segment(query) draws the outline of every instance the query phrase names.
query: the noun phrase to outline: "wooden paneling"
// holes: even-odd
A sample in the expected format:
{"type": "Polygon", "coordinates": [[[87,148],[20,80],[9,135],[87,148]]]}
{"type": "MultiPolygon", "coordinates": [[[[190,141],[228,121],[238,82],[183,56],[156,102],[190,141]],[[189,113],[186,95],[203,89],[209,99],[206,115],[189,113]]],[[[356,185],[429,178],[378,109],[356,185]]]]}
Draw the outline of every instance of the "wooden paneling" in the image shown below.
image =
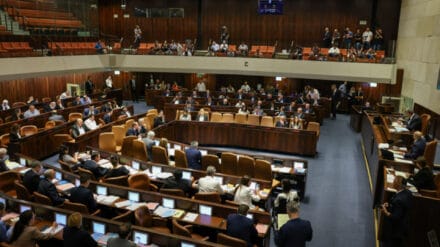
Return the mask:
{"type": "Polygon", "coordinates": [[[438,113],[436,113],[425,107],[417,103],[415,103],[414,106],[414,112],[415,112],[420,115],[423,114],[431,114],[430,127],[427,133],[432,136],[431,137],[435,138],[440,139],[440,114],[438,113]]]}

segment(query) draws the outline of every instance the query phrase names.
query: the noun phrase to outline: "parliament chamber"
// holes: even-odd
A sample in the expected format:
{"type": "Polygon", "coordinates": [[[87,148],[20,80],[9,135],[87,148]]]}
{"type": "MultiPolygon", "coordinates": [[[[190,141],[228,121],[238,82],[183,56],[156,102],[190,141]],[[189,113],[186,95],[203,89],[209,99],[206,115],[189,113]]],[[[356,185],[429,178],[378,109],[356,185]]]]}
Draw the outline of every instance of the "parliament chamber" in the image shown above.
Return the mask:
{"type": "Polygon", "coordinates": [[[440,235],[440,124],[440,45],[436,22],[440,15],[439,0],[347,1],[215,0],[0,0],[0,246],[17,246],[32,225],[40,234],[29,246],[70,246],[67,239],[76,211],[83,217],[79,228],[92,242],[88,245],[78,238],[78,246],[111,246],[112,240],[124,241],[131,246],[174,246],[178,247],[213,246],[405,246],[438,246],[440,235]],[[28,210],[34,217],[18,239],[16,235],[28,210]],[[129,233],[122,232],[129,222],[129,233]]]}

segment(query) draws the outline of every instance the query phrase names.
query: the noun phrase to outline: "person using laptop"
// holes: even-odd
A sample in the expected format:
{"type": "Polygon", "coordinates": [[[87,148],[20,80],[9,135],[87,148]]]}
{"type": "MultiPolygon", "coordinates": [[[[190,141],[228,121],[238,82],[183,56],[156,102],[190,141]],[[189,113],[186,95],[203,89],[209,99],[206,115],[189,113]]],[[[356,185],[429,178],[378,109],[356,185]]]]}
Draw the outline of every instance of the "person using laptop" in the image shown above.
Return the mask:
{"type": "Polygon", "coordinates": [[[79,212],[75,212],[69,216],[67,222],[67,226],[63,230],[63,247],[75,247],[79,246],[84,247],[94,247],[98,246],[97,242],[95,241],[87,231],[81,229],[82,223],[82,216],[79,212]]]}
{"type": "Polygon", "coordinates": [[[125,223],[121,225],[120,225],[118,233],[119,237],[114,238],[110,238],[107,243],[107,247],[136,247],[137,245],[128,239],[131,234],[131,224],[129,223],[125,223]]]}
{"type": "Polygon", "coordinates": [[[70,194],[70,201],[76,203],[80,203],[86,205],[90,213],[96,212],[97,208],[97,204],[94,198],[93,193],[88,187],[89,186],[90,178],[86,175],[81,175],[80,178],[80,185],[77,187],[71,189],[70,194]]]}
{"type": "Polygon", "coordinates": [[[55,177],[55,172],[53,169],[49,169],[44,172],[44,179],[41,180],[38,187],[38,193],[42,194],[48,197],[49,197],[52,202],[53,206],[57,206],[63,204],[67,199],[64,198],[59,195],[56,188],[54,183],[52,182],[55,177]]]}
{"type": "MultiPolygon", "coordinates": [[[[21,247],[28,246],[30,247],[37,246],[37,241],[42,240],[48,240],[54,236],[54,232],[46,233],[42,233],[39,228],[35,226],[35,213],[31,210],[27,210],[20,214],[19,219],[15,224],[13,228],[12,235],[10,240],[11,246],[16,246],[21,247]]],[[[52,227],[55,228],[57,227],[57,223],[53,221],[52,227]]]]}
{"type": "Polygon", "coordinates": [[[250,207],[245,204],[240,204],[237,213],[232,214],[228,215],[227,219],[226,234],[232,237],[238,238],[246,241],[248,247],[251,247],[257,244],[258,240],[258,233],[255,227],[253,220],[246,217],[246,216],[250,207]]]}
{"type": "Polygon", "coordinates": [[[31,195],[33,192],[38,190],[38,187],[41,179],[40,176],[42,168],[41,163],[37,161],[33,161],[30,166],[32,168],[26,172],[23,177],[23,184],[28,190],[31,195]]]}

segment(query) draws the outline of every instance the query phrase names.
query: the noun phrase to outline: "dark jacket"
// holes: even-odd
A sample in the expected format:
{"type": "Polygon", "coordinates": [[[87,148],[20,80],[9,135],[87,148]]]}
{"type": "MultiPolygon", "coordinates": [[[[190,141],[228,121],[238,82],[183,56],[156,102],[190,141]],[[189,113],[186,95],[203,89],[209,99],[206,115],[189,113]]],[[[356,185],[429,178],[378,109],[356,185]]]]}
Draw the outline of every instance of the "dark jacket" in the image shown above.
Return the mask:
{"type": "Polygon", "coordinates": [[[412,131],[420,131],[422,126],[422,122],[420,116],[414,113],[414,114],[410,120],[408,120],[407,125],[407,129],[411,130],[412,131]]]}
{"type": "Polygon", "coordinates": [[[79,166],[82,166],[80,167],[86,169],[90,171],[94,174],[95,178],[99,178],[105,175],[108,171],[108,169],[97,166],[99,165],[93,160],[88,160],[79,166]]]}
{"type": "Polygon", "coordinates": [[[409,228],[409,221],[408,223],[409,215],[409,210],[411,206],[412,197],[412,193],[408,190],[404,190],[399,192],[393,196],[389,203],[388,211],[390,212],[390,216],[384,216],[384,225],[383,238],[384,240],[395,239],[403,239],[408,232],[409,228]]]}
{"type": "Polygon", "coordinates": [[[59,206],[57,205],[63,204],[65,199],[60,196],[57,191],[55,185],[51,182],[46,179],[48,178],[45,178],[41,180],[38,187],[38,193],[45,195],[50,198],[54,206],[59,206]]]}
{"type": "Polygon", "coordinates": [[[411,148],[411,152],[404,155],[405,158],[413,159],[417,159],[419,157],[424,155],[424,153],[426,145],[426,141],[423,137],[421,138],[415,142],[413,144],[411,148]]]}
{"type": "Polygon", "coordinates": [[[182,190],[186,195],[190,194],[191,190],[190,182],[188,180],[184,179],[176,180],[174,176],[170,176],[172,177],[167,178],[164,183],[162,187],[164,189],[178,189],[182,190]]]}
{"type": "Polygon", "coordinates": [[[111,169],[106,173],[105,177],[108,178],[115,177],[124,176],[129,174],[129,171],[123,166],[120,167],[111,169]]]}
{"type": "Polygon", "coordinates": [[[9,134],[10,142],[19,142],[20,140],[20,138],[18,134],[14,132],[10,132],[9,134]]]}
{"type": "Polygon", "coordinates": [[[63,246],[66,247],[79,247],[77,246],[86,247],[94,247],[98,246],[97,242],[95,241],[87,231],[81,230],[75,227],[65,227],[63,230],[63,246]]]}
{"type": "Polygon", "coordinates": [[[41,179],[39,174],[35,173],[35,171],[31,169],[24,174],[23,181],[24,186],[28,189],[29,193],[31,193],[32,195],[33,192],[38,190],[39,184],[41,179]]]}
{"type": "Polygon", "coordinates": [[[425,167],[421,169],[410,179],[410,182],[418,189],[420,189],[435,190],[436,188],[434,181],[434,176],[431,169],[429,167],[425,167]]]}
{"type": "Polygon", "coordinates": [[[275,242],[278,247],[289,247],[293,246],[298,247],[306,247],[306,241],[311,241],[313,235],[313,231],[309,221],[298,218],[295,219],[291,219],[284,224],[275,238],[275,242]]]}
{"type": "Polygon", "coordinates": [[[247,245],[250,247],[257,242],[258,234],[258,233],[254,225],[254,222],[250,219],[243,215],[235,214],[230,214],[227,218],[227,222],[226,231],[227,235],[237,238],[241,239],[247,242],[247,245]]]}
{"type": "MultiPolygon", "coordinates": [[[[77,125],[78,124],[74,124],[71,129],[71,134],[73,138],[77,138],[80,135],[79,128],[77,125]]],[[[84,129],[86,133],[88,130],[88,129],[84,123],[82,126],[84,129]]]]}
{"type": "Polygon", "coordinates": [[[185,151],[188,164],[188,167],[192,169],[201,170],[201,160],[202,156],[200,151],[197,149],[193,148],[189,148],[185,150],[185,151]]]}
{"type": "Polygon", "coordinates": [[[138,136],[140,133],[141,132],[133,128],[129,128],[126,133],[126,136],[138,136]]]}
{"type": "Polygon", "coordinates": [[[0,172],[4,172],[9,170],[9,169],[6,165],[4,160],[0,160],[0,172]]]}
{"type": "Polygon", "coordinates": [[[89,213],[92,213],[96,211],[97,207],[92,191],[89,189],[81,185],[78,187],[73,188],[70,192],[70,201],[76,203],[80,203],[86,205],[89,211],[89,213]]]}

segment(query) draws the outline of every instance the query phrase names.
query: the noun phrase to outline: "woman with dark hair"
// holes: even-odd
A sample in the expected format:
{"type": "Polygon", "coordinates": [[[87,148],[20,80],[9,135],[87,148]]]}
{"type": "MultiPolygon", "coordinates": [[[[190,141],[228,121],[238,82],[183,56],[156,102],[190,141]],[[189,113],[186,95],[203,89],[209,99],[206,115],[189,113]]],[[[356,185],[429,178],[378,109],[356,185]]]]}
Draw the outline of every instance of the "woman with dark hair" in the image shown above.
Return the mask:
{"type": "Polygon", "coordinates": [[[252,190],[249,186],[250,184],[250,180],[249,176],[246,176],[246,175],[241,178],[240,185],[237,186],[235,190],[234,197],[234,202],[238,203],[239,204],[244,204],[248,206],[252,209],[256,207],[252,204],[252,201],[256,201],[256,202],[260,201],[260,197],[258,196],[258,192],[257,190],[253,191],[252,190]]]}
{"type": "Polygon", "coordinates": [[[24,117],[20,108],[16,108],[18,109],[15,109],[13,115],[11,117],[11,121],[16,121],[24,118],[24,117]]]}
{"type": "Polygon", "coordinates": [[[13,124],[11,127],[10,134],[9,139],[10,137],[10,142],[19,142],[19,141],[21,138],[21,136],[19,132],[20,128],[21,127],[17,124],[13,124]]]}
{"type": "MultiPolygon", "coordinates": [[[[70,155],[68,146],[64,145],[61,145],[60,147],[58,159],[66,163],[71,166],[76,166],[79,164],[78,157],[78,153],[74,153],[76,154],[73,156],[70,155]]],[[[74,168],[76,167],[71,167],[74,168]]]]}
{"type": "MultiPolygon", "coordinates": [[[[52,233],[42,233],[38,228],[34,226],[35,222],[35,215],[32,210],[28,210],[20,214],[19,219],[14,226],[13,231],[10,242],[12,246],[23,247],[31,247],[37,246],[37,240],[46,240],[51,238],[55,235],[52,233]]],[[[54,230],[57,226],[57,223],[55,221],[52,226],[54,230]]]]}

